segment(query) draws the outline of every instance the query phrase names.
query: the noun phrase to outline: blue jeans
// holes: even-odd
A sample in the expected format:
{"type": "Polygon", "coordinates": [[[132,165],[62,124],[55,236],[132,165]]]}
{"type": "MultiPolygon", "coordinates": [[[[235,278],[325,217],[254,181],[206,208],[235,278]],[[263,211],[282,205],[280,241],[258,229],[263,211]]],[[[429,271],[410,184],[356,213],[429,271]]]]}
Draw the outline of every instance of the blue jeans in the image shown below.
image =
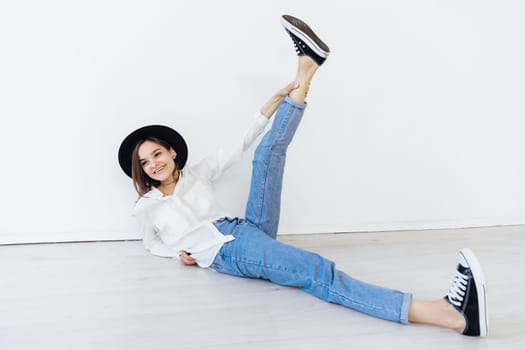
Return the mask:
{"type": "Polygon", "coordinates": [[[245,219],[233,218],[223,218],[214,224],[222,234],[235,236],[235,240],[225,243],[215,258],[210,268],[219,272],[236,276],[266,279],[281,285],[297,287],[325,301],[342,305],[369,315],[405,324],[408,324],[408,311],[411,295],[361,282],[336,269],[333,262],[317,254],[300,249],[276,240],[279,219],[282,182],[287,147],[290,143],[301,120],[306,105],[297,103],[287,97],[278,109],[272,127],[263,138],[255,151],[250,192],[246,210],[245,219]]]}

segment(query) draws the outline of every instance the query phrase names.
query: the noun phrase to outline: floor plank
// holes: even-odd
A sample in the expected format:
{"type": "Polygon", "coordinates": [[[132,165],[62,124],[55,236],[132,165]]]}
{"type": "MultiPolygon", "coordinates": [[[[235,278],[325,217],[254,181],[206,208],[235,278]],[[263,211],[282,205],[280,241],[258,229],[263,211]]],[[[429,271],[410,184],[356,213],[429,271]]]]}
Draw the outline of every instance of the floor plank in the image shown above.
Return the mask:
{"type": "Polygon", "coordinates": [[[525,349],[525,303],[520,299],[525,293],[525,225],[471,229],[281,236],[280,240],[318,252],[336,262],[339,268],[360,279],[413,293],[416,298],[431,299],[443,296],[447,291],[453,275],[459,248],[469,246],[475,251],[484,268],[489,287],[490,336],[484,339],[464,337],[448,330],[419,325],[404,326],[368,317],[342,307],[325,303],[296,289],[277,286],[264,281],[243,279],[223,275],[204,269],[181,266],[177,261],[150,256],[137,241],[0,246],[0,349],[269,349],[345,349],[349,348],[428,349],[525,349]]]}

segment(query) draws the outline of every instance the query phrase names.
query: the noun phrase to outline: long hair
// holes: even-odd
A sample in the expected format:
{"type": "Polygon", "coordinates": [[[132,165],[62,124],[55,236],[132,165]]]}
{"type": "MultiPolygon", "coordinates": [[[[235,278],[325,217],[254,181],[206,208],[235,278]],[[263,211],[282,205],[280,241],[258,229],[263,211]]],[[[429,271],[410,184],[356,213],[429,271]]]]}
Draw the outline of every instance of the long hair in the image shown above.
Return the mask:
{"type": "MultiPolygon", "coordinates": [[[[141,164],[139,156],[138,151],[140,147],[144,142],[149,141],[156,143],[160,145],[168,150],[172,148],[170,144],[163,140],[155,137],[149,137],[145,139],[138,142],[134,149],[132,153],[132,178],[134,186],[140,197],[141,197],[148,192],[154,187],[158,187],[161,183],[159,181],[152,179],[145,173],[141,164]]],[[[173,174],[174,176],[179,170],[178,161],[175,158],[175,168],[173,174]]]]}

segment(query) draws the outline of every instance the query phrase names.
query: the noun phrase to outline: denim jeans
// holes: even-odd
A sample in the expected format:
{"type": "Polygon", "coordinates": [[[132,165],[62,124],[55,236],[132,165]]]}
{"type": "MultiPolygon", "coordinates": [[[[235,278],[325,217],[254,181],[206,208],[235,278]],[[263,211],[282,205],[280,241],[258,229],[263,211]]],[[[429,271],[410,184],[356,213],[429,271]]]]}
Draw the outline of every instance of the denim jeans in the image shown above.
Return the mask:
{"type": "Polygon", "coordinates": [[[317,254],[300,249],[276,240],[279,219],[282,182],[286,152],[299,124],[306,106],[286,98],[279,107],[271,128],[262,139],[255,152],[250,192],[246,210],[245,219],[235,218],[223,218],[214,224],[222,234],[235,236],[235,240],[225,243],[215,258],[210,268],[216,271],[236,276],[265,279],[281,285],[297,287],[325,301],[338,304],[376,317],[404,324],[408,324],[408,311],[411,295],[397,291],[376,286],[359,281],[336,269],[333,262],[317,254]]]}

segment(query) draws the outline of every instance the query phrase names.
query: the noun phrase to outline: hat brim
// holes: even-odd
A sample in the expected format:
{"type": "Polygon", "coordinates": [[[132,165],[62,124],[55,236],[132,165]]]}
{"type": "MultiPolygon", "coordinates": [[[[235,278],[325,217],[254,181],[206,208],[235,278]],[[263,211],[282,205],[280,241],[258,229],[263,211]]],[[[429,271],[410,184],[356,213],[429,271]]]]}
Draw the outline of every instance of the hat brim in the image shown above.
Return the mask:
{"type": "Polygon", "coordinates": [[[124,139],[119,148],[118,157],[120,166],[127,176],[132,177],[132,153],[138,143],[143,141],[150,137],[155,137],[165,141],[174,149],[177,154],[177,161],[180,169],[182,169],[186,163],[188,154],[188,150],[187,145],[183,137],[175,130],[166,126],[160,125],[148,125],[140,128],[132,132],[124,139]]]}

